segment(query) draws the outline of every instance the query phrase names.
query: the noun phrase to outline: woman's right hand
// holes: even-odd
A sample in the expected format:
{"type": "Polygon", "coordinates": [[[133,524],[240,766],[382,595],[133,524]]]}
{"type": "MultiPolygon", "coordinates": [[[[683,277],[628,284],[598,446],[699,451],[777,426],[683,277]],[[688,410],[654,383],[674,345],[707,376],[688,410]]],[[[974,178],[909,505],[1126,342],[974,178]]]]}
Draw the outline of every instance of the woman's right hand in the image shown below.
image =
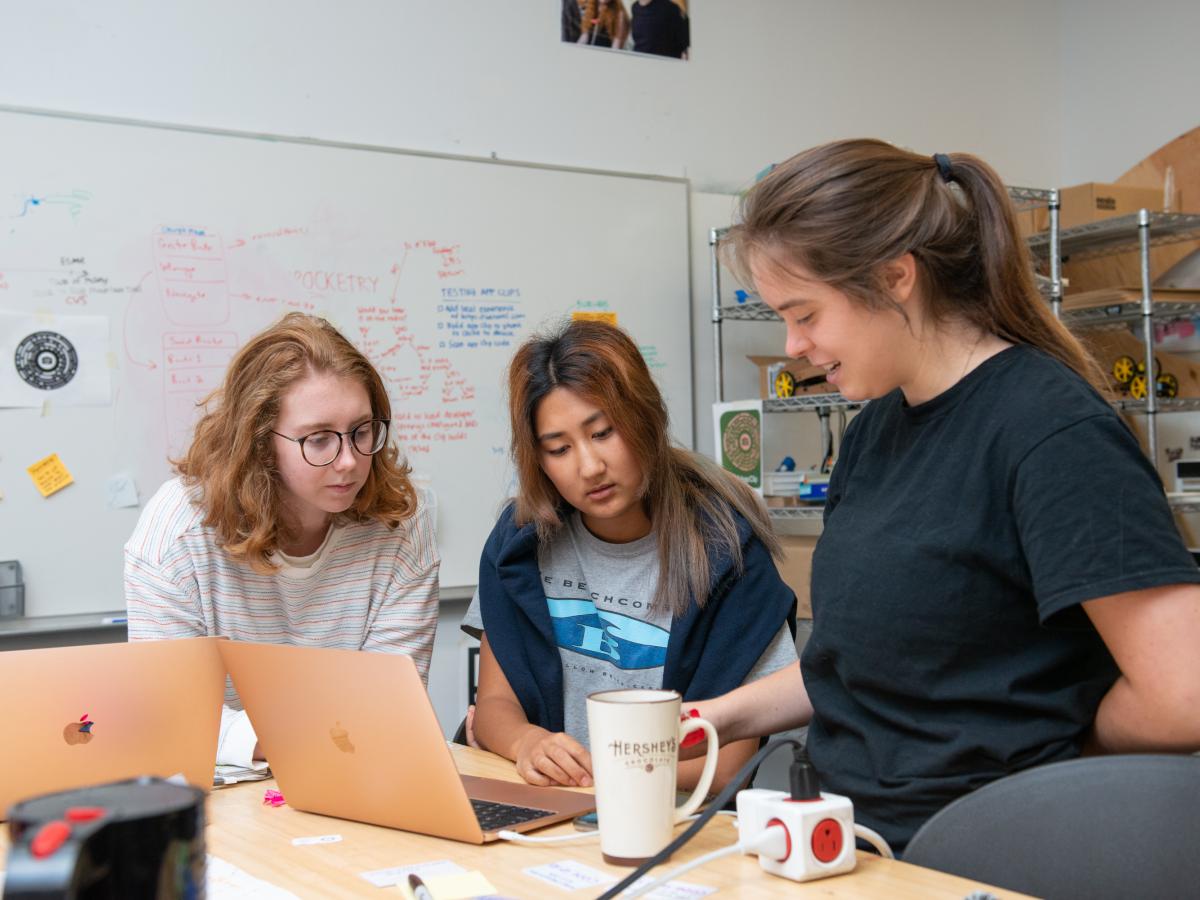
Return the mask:
{"type": "Polygon", "coordinates": [[[517,771],[526,782],[537,786],[558,785],[572,787],[590,787],[593,783],[591,775],[592,768],[590,753],[577,741],[566,733],[552,733],[540,727],[530,726],[517,743],[514,754],[517,771]]]}

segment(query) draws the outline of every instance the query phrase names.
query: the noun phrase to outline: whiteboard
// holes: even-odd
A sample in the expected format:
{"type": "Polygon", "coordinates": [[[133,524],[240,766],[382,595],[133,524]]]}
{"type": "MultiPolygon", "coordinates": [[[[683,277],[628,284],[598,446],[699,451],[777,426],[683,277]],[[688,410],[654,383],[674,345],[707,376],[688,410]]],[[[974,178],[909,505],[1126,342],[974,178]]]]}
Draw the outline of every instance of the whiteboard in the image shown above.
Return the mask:
{"type": "MultiPolygon", "coordinates": [[[[516,345],[533,330],[577,311],[609,313],[635,337],[667,398],[675,437],[688,446],[692,440],[687,181],[407,153],[394,150],[0,108],[0,313],[22,313],[39,328],[92,334],[79,326],[107,320],[107,346],[79,356],[79,378],[103,366],[112,393],[106,405],[77,405],[65,388],[43,388],[41,405],[0,410],[0,559],[19,559],[25,572],[27,616],[121,609],[122,548],[141,509],[111,507],[110,480],[128,473],[143,504],[170,474],[168,458],[187,447],[200,398],[217,385],[236,347],[290,309],[326,316],[380,368],[393,403],[393,435],[437,500],[443,588],[475,584],[479,552],[513,480],[502,373],[516,345]],[[25,468],[56,452],[75,483],[43,499],[25,468]]],[[[0,379],[15,380],[12,354],[0,361],[0,379]]]]}

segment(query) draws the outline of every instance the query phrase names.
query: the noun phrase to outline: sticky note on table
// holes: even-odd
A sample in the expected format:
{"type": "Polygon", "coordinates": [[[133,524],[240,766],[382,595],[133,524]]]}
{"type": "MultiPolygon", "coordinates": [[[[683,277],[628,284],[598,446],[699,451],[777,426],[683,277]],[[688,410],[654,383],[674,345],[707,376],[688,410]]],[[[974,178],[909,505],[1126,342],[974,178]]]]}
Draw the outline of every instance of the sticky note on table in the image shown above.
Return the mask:
{"type": "Polygon", "coordinates": [[[407,876],[410,872],[415,873],[424,880],[441,875],[461,874],[467,871],[461,866],[449,860],[438,860],[400,866],[360,873],[360,876],[377,887],[387,887],[399,884],[406,885],[407,881],[407,876]]]}
{"type": "Polygon", "coordinates": [[[56,453],[54,453],[33,464],[26,469],[28,473],[43,497],[48,497],[63,488],[73,483],[73,478],[56,453]]]}
{"type": "MultiPolygon", "coordinates": [[[[457,874],[431,875],[421,876],[426,887],[436,900],[463,900],[495,894],[495,888],[480,871],[470,871],[457,874]]],[[[401,890],[407,897],[414,897],[407,882],[401,882],[401,890]]]]}

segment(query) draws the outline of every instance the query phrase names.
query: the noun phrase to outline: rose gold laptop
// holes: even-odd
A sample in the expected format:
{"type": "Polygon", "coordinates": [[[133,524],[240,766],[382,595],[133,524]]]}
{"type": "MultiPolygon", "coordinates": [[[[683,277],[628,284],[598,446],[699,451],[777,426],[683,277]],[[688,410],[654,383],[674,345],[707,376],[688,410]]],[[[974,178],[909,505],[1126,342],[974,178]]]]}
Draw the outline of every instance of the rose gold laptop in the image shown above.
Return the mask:
{"type": "Polygon", "coordinates": [[[0,819],[14,803],[40,794],[144,775],[168,777],[181,773],[189,783],[208,791],[212,783],[226,674],[213,637],[0,652],[0,805],[0,819]]]}
{"type": "Polygon", "coordinates": [[[477,844],[497,839],[498,830],[528,831],[594,810],[591,794],[460,775],[413,661],[406,655],[223,641],[219,649],[288,805],[301,810],[477,844]]]}

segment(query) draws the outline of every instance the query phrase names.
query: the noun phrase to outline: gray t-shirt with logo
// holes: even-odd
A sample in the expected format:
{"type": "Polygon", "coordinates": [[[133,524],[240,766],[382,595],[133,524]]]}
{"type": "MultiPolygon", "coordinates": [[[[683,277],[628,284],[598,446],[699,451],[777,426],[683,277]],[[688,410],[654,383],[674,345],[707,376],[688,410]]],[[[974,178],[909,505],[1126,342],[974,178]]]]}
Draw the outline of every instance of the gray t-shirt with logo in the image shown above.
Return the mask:
{"type": "MultiPolygon", "coordinates": [[[[588,747],[586,695],[600,690],[631,688],[661,688],[671,621],[670,611],[651,609],[659,573],[656,533],[622,545],[602,541],[587,530],[577,512],[573,512],[558,538],[539,547],[539,571],[559,646],[564,682],[564,731],[588,747]]],[[[794,642],[786,621],[745,680],[754,681],[798,660],[794,642]]],[[[483,629],[477,592],[461,624],[472,632],[483,629]]]]}

